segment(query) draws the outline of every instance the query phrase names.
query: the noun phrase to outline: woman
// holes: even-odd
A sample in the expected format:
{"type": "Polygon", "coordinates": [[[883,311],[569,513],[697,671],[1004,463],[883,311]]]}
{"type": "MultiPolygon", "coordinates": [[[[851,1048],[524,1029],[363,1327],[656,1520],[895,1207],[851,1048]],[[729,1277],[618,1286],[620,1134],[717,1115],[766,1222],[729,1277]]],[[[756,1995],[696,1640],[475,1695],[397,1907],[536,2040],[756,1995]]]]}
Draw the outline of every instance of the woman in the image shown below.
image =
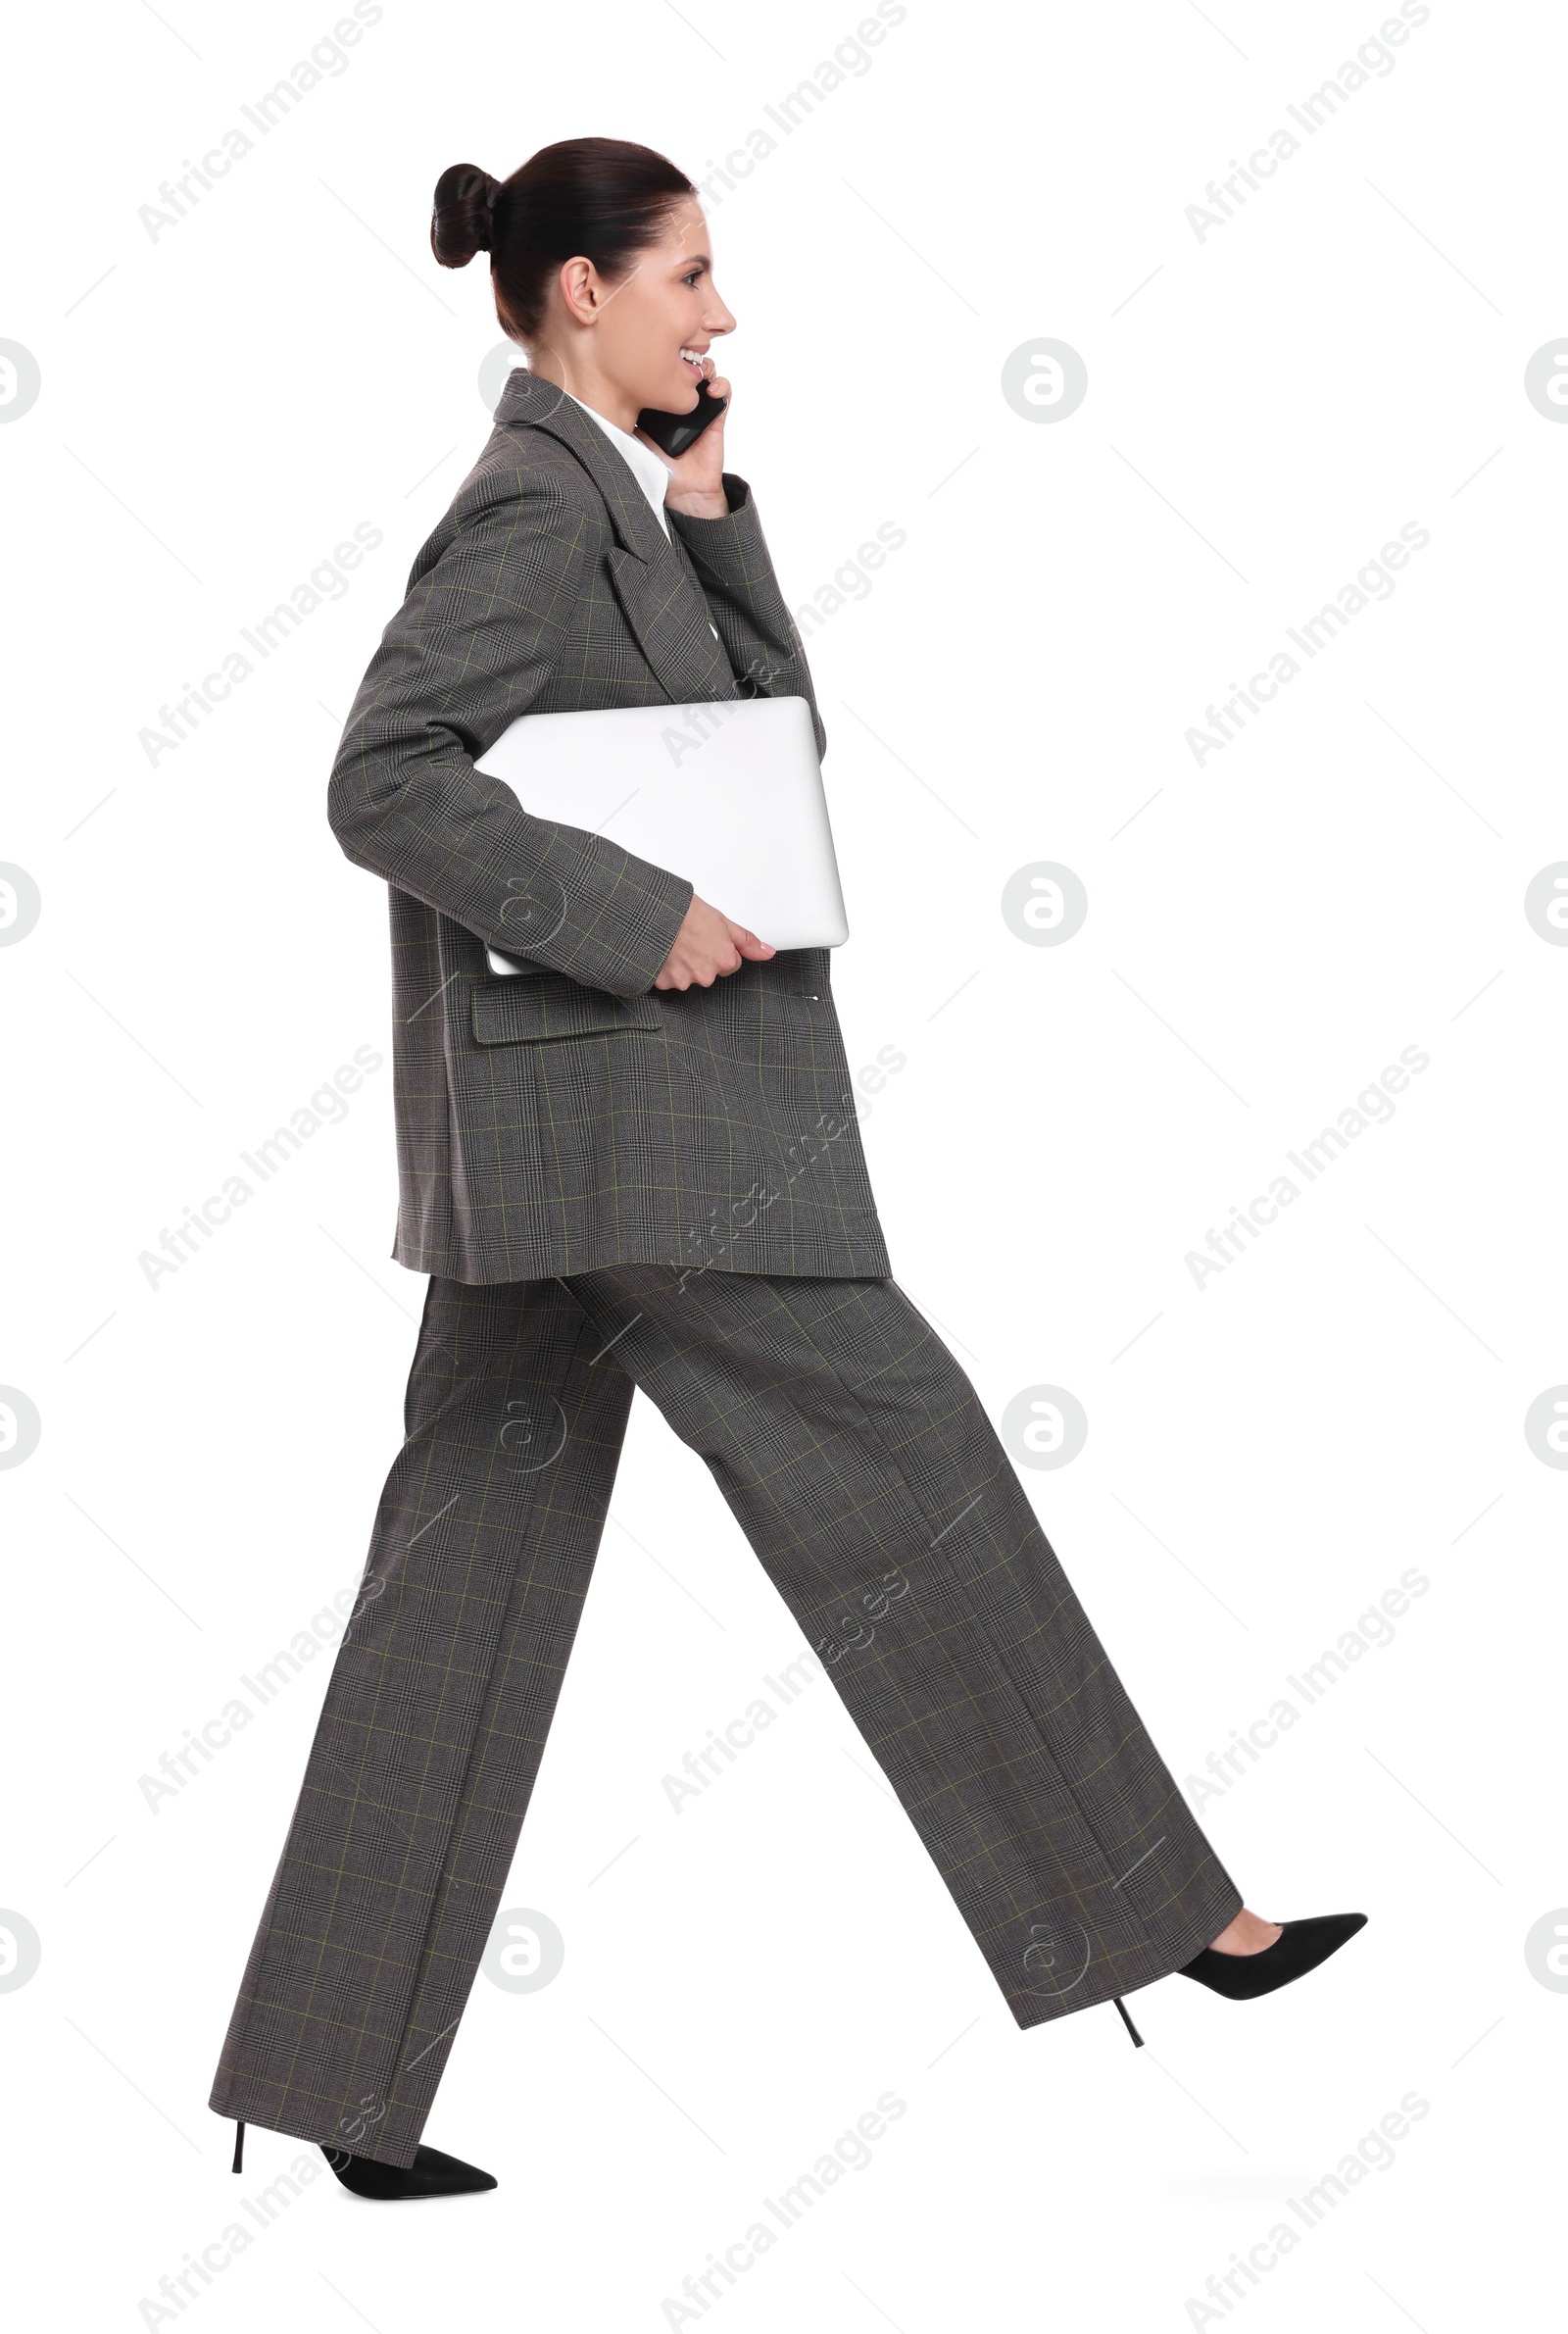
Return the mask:
{"type": "Polygon", "coordinates": [[[423,2124],[499,1902],[590,1578],[635,1385],[703,1458],[901,1798],[1021,2027],[1110,2000],[1179,1969],[1237,1999],[1267,1992],[1327,1958],[1363,1916],[1274,1924],[1248,1911],[1136,1715],[961,1369],[892,1279],[859,1143],[825,950],[776,951],[683,879],[584,829],[536,818],[473,764],[519,714],[799,694],[825,743],[801,641],[777,583],[748,482],[722,469],[726,413],[672,461],[635,426],[643,409],[690,413],[704,378],[727,401],[710,347],[735,323],[717,292],[696,190],[662,156],[613,140],[552,145],[504,182],[460,165],[437,182],[431,245],[444,266],[489,251],[499,320],[529,360],[506,384],[488,443],[426,545],[356,697],[329,783],[328,817],[345,853],[391,887],[401,1263],[431,1276],[406,1400],[406,1437],[380,1500],[360,1607],[338,1654],[291,1827],[246,1971],[210,2103],[219,2113],[317,2141],[356,2194],[405,2198],[495,2186],[492,2177],[421,2144],[423,2124]],[[528,962],[522,977],[492,977],[486,944],[528,962]]]}

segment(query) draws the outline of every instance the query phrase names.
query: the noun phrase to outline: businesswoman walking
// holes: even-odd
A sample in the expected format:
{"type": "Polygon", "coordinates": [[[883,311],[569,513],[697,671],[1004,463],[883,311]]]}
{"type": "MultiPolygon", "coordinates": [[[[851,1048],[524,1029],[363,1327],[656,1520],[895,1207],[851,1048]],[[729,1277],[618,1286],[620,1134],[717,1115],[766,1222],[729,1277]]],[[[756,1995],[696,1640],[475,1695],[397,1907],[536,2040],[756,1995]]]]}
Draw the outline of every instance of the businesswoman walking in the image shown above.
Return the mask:
{"type": "Polygon", "coordinates": [[[488,250],[499,319],[529,359],[506,383],[489,440],[424,547],[354,701],[328,785],[328,818],[345,854],[390,886],[400,1203],[394,1257],[430,1277],[406,1398],[406,1437],[382,1491],[358,1609],[339,1650],[295,1812],[235,2005],[210,2105],[246,2121],[317,2142],[356,2194],[398,2199],[496,2185],[419,2137],[504,1887],[591,1575],[636,1386],[707,1464],[932,1856],[1019,2026],[1042,2023],[1182,1971],[1239,1999],[1269,1991],[1319,1962],[1362,1922],[1354,1913],[1278,1924],[1250,1913],[1133,1709],[961,1369],[889,1274],[822,949],[774,951],[683,878],[581,828],[539,818],[474,764],[519,714],[798,694],[825,745],[810,677],[747,480],[723,469],[724,418],[671,461],[636,430],[641,411],[691,412],[705,378],[727,400],[710,347],[735,324],[718,292],[697,191],[667,160],[638,145],[591,137],[547,147],[505,182],[459,165],[437,182],[431,241],[446,267],[488,250]],[[521,977],[492,976],[486,944],[527,962],[521,977]]]}

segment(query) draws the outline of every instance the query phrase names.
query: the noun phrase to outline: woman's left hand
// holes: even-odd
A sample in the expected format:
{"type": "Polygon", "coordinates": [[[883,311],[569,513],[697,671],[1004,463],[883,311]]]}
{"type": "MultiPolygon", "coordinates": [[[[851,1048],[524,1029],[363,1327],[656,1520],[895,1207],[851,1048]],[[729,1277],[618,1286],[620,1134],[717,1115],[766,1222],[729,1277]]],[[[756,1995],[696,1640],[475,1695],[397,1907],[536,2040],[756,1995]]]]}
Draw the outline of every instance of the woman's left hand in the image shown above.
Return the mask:
{"type": "Polygon", "coordinates": [[[710,422],[684,455],[672,459],[639,428],[633,433],[661,457],[671,472],[665,499],[666,508],[702,518],[722,518],[728,516],[728,501],[722,484],[724,428],[728,416],[731,385],[728,379],[717,375],[713,358],[708,356],[703,359],[703,372],[713,394],[726,400],[724,410],[710,422]]]}

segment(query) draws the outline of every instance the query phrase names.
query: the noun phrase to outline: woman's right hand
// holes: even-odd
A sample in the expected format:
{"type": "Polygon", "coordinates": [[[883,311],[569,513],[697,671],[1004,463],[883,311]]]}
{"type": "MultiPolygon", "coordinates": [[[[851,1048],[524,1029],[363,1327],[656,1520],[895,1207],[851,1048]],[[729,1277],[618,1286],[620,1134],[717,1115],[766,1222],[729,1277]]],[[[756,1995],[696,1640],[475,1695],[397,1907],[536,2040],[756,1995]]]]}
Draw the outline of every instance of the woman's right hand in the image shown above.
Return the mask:
{"type": "Polygon", "coordinates": [[[694,894],[669,953],[654,983],[655,988],[685,990],[694,985],[710,987],[716,977],[735,972],[744,961],[767,961],[777,950],[726,917],[694,894]]]}

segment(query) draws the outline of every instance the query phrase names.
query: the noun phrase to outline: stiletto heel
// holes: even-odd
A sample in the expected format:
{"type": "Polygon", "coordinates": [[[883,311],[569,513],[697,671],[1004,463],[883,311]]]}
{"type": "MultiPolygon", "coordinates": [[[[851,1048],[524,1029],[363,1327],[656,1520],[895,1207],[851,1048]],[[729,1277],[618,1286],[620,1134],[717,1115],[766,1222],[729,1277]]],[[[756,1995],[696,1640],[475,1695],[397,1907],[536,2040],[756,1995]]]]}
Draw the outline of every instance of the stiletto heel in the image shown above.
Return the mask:
{"type": "Polygon", "coordinates": [[[1138,2031],[1120,1997],[1113,1997],[1114,2004],[1136,2047],[1144,2047],[1144,2039],[1138,2031]]]}
{"type": "Polygon", "coordinates": [[[1366,1914],[1349,1914],[1315,1916],[1283,1923],[1281,1936],[1270,1946],[1252,1955],[1221,1954],[1207,1947],[1179,1971],[1230,2000],[1258,1999],[1317,1967],[1366,1924],[1366,1914]]]}
{"type": "Polygon", "coordinates": [[[243,2152],[245,2131],[246,2127],[244,2121],[237,2121],[236,2126],[234,2149],[231,2166],[232,2173],[241,2173],[243,2166],[243,2152]]]}

